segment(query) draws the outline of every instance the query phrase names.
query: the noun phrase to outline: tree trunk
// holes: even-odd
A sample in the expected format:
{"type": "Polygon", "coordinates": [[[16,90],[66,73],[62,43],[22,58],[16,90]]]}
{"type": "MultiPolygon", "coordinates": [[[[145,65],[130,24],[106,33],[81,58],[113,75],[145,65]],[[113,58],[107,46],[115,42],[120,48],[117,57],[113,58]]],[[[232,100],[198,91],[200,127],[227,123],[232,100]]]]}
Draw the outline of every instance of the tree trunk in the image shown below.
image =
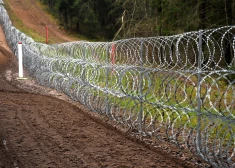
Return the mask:
{"type": "Polygon", "coordinates": [[[67,13],[67,7],[64,12],[64,17],[65,27],[67,30],[68,26],[68,13],[67,15],[68,11],[67,13]]]}
{"type": "Polygon", "coordinates": [[[77,21],[76,28],[78,33],[80,33],[80,25],[79,21],[77,21]]]}
{"type": "Polygon", "coordinates": [[[207,16],[206,14],[207,0],[198,0],[198,6],[199,10],[198,8],[199,20],[199,29],[206,29],[206,16],[207,16]]]}
{"type": "MultiPolygon", "coordinates": [[[[230,65],[232,61],[232,56],[233,58],[232,53],[233,55],[232,50],[232,39],[231,41],[232,37],[228,34],[227,33],[225,40],[226,40],[225,43],[225,58],[227,65],[230,65]]],[[[226,17],[226,22],[227,26],[231,25],[233,24],[233,20],[232,15],[233,17],[232,10],[232,0],[224,0],[225,11],[226,17]]]]}
{"type": "Polygon", "coordinates": [[[226,24],[228,25],[232,25],[233,21],[232,15],[233,17],[232,8],[232,4],[233,6],[232,0],[224,0],[225,9],[226,19],[226,24]]]}

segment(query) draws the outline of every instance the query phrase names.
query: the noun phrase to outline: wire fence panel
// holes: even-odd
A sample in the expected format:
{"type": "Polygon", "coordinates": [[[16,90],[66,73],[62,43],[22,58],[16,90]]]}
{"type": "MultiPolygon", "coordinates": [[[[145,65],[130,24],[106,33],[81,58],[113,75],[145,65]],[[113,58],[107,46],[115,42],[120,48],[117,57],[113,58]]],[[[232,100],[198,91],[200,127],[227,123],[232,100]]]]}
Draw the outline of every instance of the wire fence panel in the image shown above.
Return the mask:
{"type": "Polygon", "coordinates": [[[88,108],[94,111],[108,116],[113,120],[142,134],[161,139],[167,139],[181,147],[185,147],[215,167],[235,167],[235,148],[235,104],[235,62],[234,57],[235,45],[235,26],[228,26],[215,29],[197,31],[171,36],[127,39],[111,42],[89,42],[83,41],[49,45],[36,42],[13,26],[4,7],[0,4],[0,21],[6,36],[7,42],[17,57],[17,45],[19,41],[23,42],[24,65],[29,71],[31,76],[35,77],[40,84],[54,88],[68,95],[74,100],[81,102],[88,108]]]}

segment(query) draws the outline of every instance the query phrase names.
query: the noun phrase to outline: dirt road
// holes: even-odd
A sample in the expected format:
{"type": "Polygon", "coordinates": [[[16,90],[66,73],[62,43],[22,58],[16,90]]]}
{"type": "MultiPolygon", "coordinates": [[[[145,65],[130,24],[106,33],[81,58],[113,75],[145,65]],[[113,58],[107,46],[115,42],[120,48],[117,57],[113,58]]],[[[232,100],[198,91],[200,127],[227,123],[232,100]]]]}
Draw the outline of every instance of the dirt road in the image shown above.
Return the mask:
{"type": "MultiPolygon", "coordinates": [[[[67,32],[59,28],[59,27],[49,16],[49,15],[44,12],[40,9],[36,0],[7,0],[10,7],[10,10],[12,10],[22,22],[28,28],[33,30],[43,37],[45,37],[46,31],[46,26],[48,26],[49,34],[49,41],[53,41],[54,43],[58,43],[71,41],[75,41],[78,40],[67,33],[67,32]]],[[[44,42],[46,41],[41,41],[44,42]]]]}

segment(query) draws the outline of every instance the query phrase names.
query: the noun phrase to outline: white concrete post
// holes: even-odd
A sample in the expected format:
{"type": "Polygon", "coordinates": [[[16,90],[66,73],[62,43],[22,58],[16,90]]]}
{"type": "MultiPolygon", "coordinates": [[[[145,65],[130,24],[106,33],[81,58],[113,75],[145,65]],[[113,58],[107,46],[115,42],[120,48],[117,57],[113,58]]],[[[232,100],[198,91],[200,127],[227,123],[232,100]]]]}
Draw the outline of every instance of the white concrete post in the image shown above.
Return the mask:
{"type": "Polygon", "coordinates": [[[19,69],[19,78],[23,78],[23,62],[22,47],[22,42],[18,42],[18,55],[19,69]]]}

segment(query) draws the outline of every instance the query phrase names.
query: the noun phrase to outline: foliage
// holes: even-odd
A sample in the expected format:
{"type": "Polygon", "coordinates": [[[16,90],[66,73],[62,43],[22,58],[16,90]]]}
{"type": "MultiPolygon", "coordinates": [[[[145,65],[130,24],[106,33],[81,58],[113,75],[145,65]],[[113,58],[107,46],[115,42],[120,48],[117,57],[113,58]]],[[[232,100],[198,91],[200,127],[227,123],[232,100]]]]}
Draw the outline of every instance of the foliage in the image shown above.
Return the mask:
{"type": "Polygon", "coordinates": [[[212,28],[219,27],[226,25],[232,25],[234,22],[234,8],[235,0],[214,0],[210,1],[206,0],[197,0],[199,1],[191,0],[116,0],[121,1],[126,11],[124,22],[125,25],[121,33],[121,36],[126,38],[131,37],[142,37],[162,35],[169,35],[178,34],[187,31],[192,31],[200,29],[212,28]]]}
{"type": "Polygon", "coordinates": [[[42,2],[48,5],[50,11],[54,13],[59,19],[64,28],[74,30],[81,35],[84,35],[91,38],[99,39],[103,38],[108,39],[112,39],[114,33],[118,30],[119,26],[117,23],[123,9],[122,10],[121,4],[117,4],[114,6],[113,0],[74,0],[43,0],[42,2]]]}
{"type": "Polygon", "coordinates": [[[135,37],[145,37],[177,34],[188,31],[192,31],[202,29],[220,27],[226,25],[230,25],[234,24],[235,6],[235,0],[196,0],[198,1],[192,0],[40,0],[49,5],[48,8],[58,16],[65,28],[69,28],[77,31],[77,33],[98,39],[104,38],[107,39],[115,39],[135,37]]]}

